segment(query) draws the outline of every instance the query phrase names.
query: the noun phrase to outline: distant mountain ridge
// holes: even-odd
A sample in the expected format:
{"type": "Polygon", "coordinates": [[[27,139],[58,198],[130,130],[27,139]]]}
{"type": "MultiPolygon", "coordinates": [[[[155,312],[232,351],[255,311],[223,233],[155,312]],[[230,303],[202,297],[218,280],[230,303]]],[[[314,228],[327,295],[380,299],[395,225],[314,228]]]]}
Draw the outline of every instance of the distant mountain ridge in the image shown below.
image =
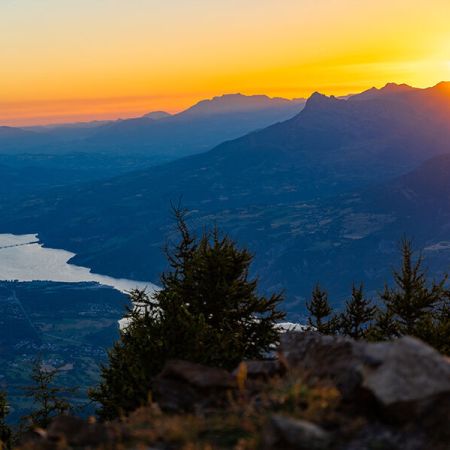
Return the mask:
{"type": "Polygon", "coordinates": [[[232,112],[252,111],[264,109],[270,105],[280,107],[292,105],[298,105],[302,106],[306,100],[302,98],[290,100],[278,97],[272,98],[265,95],[255,95],[249,96],[238,93],[236,94],[227,94],[200,101],[191,107],[178,114],[181,116],[201,114],[220,114],[232,112]]]}
{"type": "Polygon", "coordinates": [[[3,139],[25,138],[30,138],[35,137],[35,135],[32,131],[28,131],[21,128],[18,128],[6,126],[0,126],[0,138],[3,139]]]}
{"type": "Polygon", "coordinates": [[[164,111],[154,111],[148,113],[143,116],[144,117],[156,120],[161,120],[159,119],[167,118],[171,116],[172,115],[164,111]]]}
{"type": "Polygon", "coordinates": [[[304,107],[305,99],[289,100],[264,96],[247,96],[240,94],[230,94],[201,101],[189,108],[177,114],[161,117],[156,121],[152,121],[148,115],[138,118],[119,121],[102,128],[85,143],[89,146],[94,147],[107,148],[111,151],[119,152],[125,150],[175,156],[184,156],[205,151],[224,141],[244,135],[256,129],[263,128],[276,122],[283,121],[297,114],[304,107]]]}
{"type": "Polygon", "coordinates": [[[49,138],[41,135],[33,131],[20,128],[5,126],[0,126],[0,154],[5,149],[12,152],[23,150],[27,150],[35,146],[44,145],[48,144],[51,140],[49,138]]]}
{"type": "Polygon", "coordinates": [[[373,87],[369,89],[358,94],[353,95],[349,97],[352,101],[359,100],[367,100],[372,99],[379,98],[386,95],[399,94],[407,92],[419,91],[419,88],[412,87],[406,84],[388,83],[384,87],[380,88],[373,87]]]}
{"type": "Polygon", "coordinates": [[[31,127],[27,130],[12,128],[16,134],[16,140],[12,131],[7,140],[0,132],[0,153],[66,153],[77,152],[127,154],[133,153],[152,158],[159,157],[162,162],[171,159],[208,150],[226,140],[233,139],[276,122],[283,121],[297,114],[304,107],[305,99],[290,100],[263,96],[248,96],[240,94],[232,94],[201,101],[184,111],[171,115],[163,111],[155,111],[136,118],[108,121],[51,126],[31,127]],[[22,133],[33,132],[35,139],[24,140],[22,133]]]}

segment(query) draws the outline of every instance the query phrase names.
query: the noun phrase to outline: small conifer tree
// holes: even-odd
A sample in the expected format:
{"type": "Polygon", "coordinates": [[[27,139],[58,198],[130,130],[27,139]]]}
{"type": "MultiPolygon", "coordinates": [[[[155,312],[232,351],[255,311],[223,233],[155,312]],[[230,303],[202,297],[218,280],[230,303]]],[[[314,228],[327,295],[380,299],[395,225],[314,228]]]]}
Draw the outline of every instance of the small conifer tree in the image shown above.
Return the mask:
{"type": "Polygon", "coordinates": [[[445,294],[446,277],[438,283],[434,282],[428,283],[425,270],[423,268],[423,258],[420,254],[415,261],[411,241],[405,239],[401,241],[402,264],[401,269],[393,271],[394,287],[385,286],[384,292],[380,295],[385,307],[385,311],[380,317],[376,327],[385,329],[385,338],[389,338],[404,335],[411,335],[420,337],[420,332],[425,322],[429,322],[436,309],[442,301],[445,294]],[[390,330],[391,335],[386,334],[390,330]]]}
{"type": "Polygon", "coordinates": [[[434,347],[443,354],[450,355],[450,293],[447,291],[441,302],[434,308],[432,312],[426,315],[417,326],[416,335],[434,347]]]}
{"type": "Polygon", "coordinates": [[[450,291],[447,289],[445,297],[442,303],[439,308],[435,318],[433,338],[431,342],[432,345],[443,354],[450,355],[450,291]]]}
{"type": "Polygon", "coordinates": [[[309,314],[308,322],[311,327],[324,334],[333,334],[337,333],[357,339],[366,339],[372,341],[388,340],[406,335],[411,335],[419,338],[428,343],[444,354],[450,354],[450,291],[448,287],[448,275],[443,276],[439,282],[428,280],[423,265],[423,259],[420,254],[415,260],[411,241],[403,239],[400,246],[401,250],[402,262],[400,269],[392,271],[394,282],[392,287],[385,285],[384,291],[379,295],[383,304],[379,307],[371,304],[370,300],[364,297],[362,284],[359,288],[353,286],[351,299],[346,302],[345,310],[337,317],[329,303],[327,293],[321,289],[319,285],[314,288],[311,301],[306,304],[309,314]]]}
{"type": "Polygon", "coordinates": [[[363,285],[361,284],[358,288],[353,284],[352,291],[352,295],[351,299],[347,301],[345,311],[340,315],[339,326],[339,332],[345,335],[357,340],[365,338],[371,321],[374,319],[376,311],[376,307],[372,305],[370,300],[365,298],[363,290],[363,285]]]}
{"type": "Polygon", "coordinates": [[[338,327],[338,318],[334,315],[333,310],[329,303],[328,297],[328,293],[321,288],[317,283],[312,292],[312,296],[310,301],[305,304],[309,313],[308,323],[310,327],[323,334],[335,334],[338,327]]]}
{"type": "Polygon", "coordinates": [[[372,326],[367,330],[366,336],[368,340],[373,341],[382,341],[391,339],[399,336],[397,324],[395,320],[394,315],[390,310],[381,309],[377,309],[374,318],[374,322],[372,326]]]}
{"type": "Polygon", "coordinates": [[[32,384],[23,388],[26,397],[32,399],[34,407],[32,412],[21,418],[25,428],[34,427],[46,428],[50,423],[52,419],[60,415],[70,412],[71,408],[70,403],[63,397],[70,391],[74,389],[67,389],[55,386],[55,379],[58,373],[57,369],[48,369],[44,367],[42,360],[38,359],[33,364],[31,375],[32,384]]]}

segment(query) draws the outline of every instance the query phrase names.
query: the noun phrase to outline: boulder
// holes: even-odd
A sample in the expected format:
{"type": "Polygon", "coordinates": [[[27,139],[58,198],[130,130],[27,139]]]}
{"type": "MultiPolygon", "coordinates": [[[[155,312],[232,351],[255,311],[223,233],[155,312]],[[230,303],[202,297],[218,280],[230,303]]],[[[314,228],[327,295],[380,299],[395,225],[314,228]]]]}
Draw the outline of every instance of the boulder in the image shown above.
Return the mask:
{"type": "Polygon", "coordinates": [[[152,389],[155,399],[163,410],[174,411],[191,411],[198,408],[205,408],[215,406],[220,406],[226,400],[227,392],[236,388],[236,382],[234,377],[228,372],[222,369],[209,367],[198,364],[180,360],[168,361],[161,373],[153,380],[152,389]]]}
{"type": "Polygon", "coordinates": [[[323,450],[328,448],[331,443],[331,435],[318,426],[310,422],[276,414],[272,416],[270,422],[270,429],[265,438],[265,447],[272,449],[287,449],[310,450],[323,450]]]}
{"type": "Polygon", "coordinates": [[[360,347],[353,339],[337,336],[331,336],[309,331],[307,332],[287,332],[280,337],[280,358],[291,368],[300,369],[314,378],[323,379],[330,379],[340,390],[344,398],[352,397],[355,391],[360,385],[362,380],[360,370],[363,358],[360,347]]]}
{"type": "Polygon", "coordinates": [[[361,404],[363,398],[373,399],[386,416],[402,421],[421,417],[439,405],[439,411],[448,412],[439,418],[450,425],[448,414],[450,410],[450,365],[449,360],[420,340],[410,337],[405,337],[388,342],[372,343],[357,341],[347,338],[332,336],[324,336],[317,333],[310,332],[306,333],[287,333],[281,337],[281,358],[285,360],[290,367],[298,368],[317,378],[331,378],[340,390],[345,400],[353,401],[357,404],[361,404]]]}
{"type": "Polygon", "coordinates": [[[404,337],[395,341],[366,344],[364,348],[364,355],[377,364],[365,364],[361,365],[362,383],[362,388],[371,393],[377,401],[389,414],[398,417],[419,417],[435,404],[447,403],[447,425],[450,425],[450,362],[435,350],[421,341],[411,337],[404,337]]]}

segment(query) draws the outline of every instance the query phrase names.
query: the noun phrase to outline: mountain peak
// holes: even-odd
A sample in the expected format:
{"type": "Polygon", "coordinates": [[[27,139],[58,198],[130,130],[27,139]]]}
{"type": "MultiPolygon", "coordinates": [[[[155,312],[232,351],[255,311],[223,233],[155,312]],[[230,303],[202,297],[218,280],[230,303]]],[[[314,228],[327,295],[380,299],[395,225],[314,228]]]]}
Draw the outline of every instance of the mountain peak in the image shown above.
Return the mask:
{"type": "Polygon", "coordinates": [[[202,100],[197,103],[182,113],[183,114],[225,113],[229,112],[248,111],[261,108],[267,106],[275,101],[279,101],[281,103],[286,103],[289,101],[285,99],[271,99],[265,95],[255,95],[249,96],[239,93],[234,93],[232,94],[226,94],[208,99],[202,100]]]}
{"type": "Polygon", "coordinates": [[[308,99],[305,106],[305,110],[309,110],[313,109],[315,110],[323,108],[333,104],[337,104],[341,101],[334,96],[327,96],[318,92],[314,92],[308,99]]]}
{"type": "Polygon", "coordinates": [[[402,92],[415,90],[416,88],[411,87],[411,86],[404,83],[399,84],[392,82],[388,83],[378,91],[382,92],[402,92]]]}
{"type": "Polygon", "coordinates": [[[156,120],[157,120],[169,117],[172,115],[164,111],[152,111],[154,112],[150,112],[142,116],[142,117],[151,119],[156,120]]]}
{"type": "Polygon", "coordinates": [[[373,87],[362,92],[354,95],[349,98],[351,100],[367,100],[376,99],[388,95],[392,95],[409,92],[417,90],[417,88],[412,87],[404,83],[400,84],[391,82],[380,88],[373,87]]]}
{"type": "Polygon", "coordinates": [[[434,89],[436,89],[440,91],[444,91],[450,93],[450,81],[442,81],[440,82],[434,86],[434,89]]]}

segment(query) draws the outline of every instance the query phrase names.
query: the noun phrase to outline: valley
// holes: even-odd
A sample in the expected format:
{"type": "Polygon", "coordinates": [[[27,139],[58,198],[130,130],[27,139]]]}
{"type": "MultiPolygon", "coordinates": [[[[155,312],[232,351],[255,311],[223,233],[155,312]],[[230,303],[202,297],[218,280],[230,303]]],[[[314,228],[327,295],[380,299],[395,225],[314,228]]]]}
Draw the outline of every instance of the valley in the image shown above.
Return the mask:
{"type": "Polygon", "coordinates": [[[21,416],[28,411],[32,405],[24,396],[23,388],[29,385],[32,365],[36,358],[41,358],[46,367],[59,369],[58,384],[69,389],[77,385],[77,391],[70,394],[70,399],[83,415],[92,414],[92,406],[87,403],[87,390],[98,381],[99,373],[99,364],[106,361],[106,352],[117,338],[119,330],[118,321],[124,314],[128,301],[126,296],[114,289],[94,283],[67,283],[44,281],[23,282],[11,281],[0,281],[0,325],[2,332],[0,336],[0,388],[7,390],[11,405],[10,420],[16,423],[21,416]]]}

